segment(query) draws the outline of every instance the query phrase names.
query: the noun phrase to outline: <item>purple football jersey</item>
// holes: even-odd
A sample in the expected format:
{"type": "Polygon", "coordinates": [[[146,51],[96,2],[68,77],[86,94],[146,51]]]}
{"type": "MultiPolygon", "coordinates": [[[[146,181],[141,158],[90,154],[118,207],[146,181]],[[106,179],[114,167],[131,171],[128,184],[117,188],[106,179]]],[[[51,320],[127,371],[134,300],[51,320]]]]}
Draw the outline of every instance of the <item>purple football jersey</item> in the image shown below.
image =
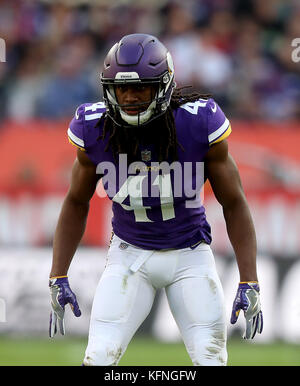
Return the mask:
{"type": "Polygon", "coordinates": [[[186,103],[173,111],[175,120],[178,141],[184,148],[178,147],[178,161],[159,163],[155,148],[152,143],[139,148],[141,161],[127,166],[127,155],[121,155],[119,160],[115,160],[111,150],[105,151],[108,140],[108,135],[104,140],[100,139],[103,129],[103,120],[100,125],[96,125],[101,117],[105,112],[105,106],[103,102],[84,104],[78,107],[68,129],[68,135],[70,142],[86,152],[91,161],[97,166],[97,171],[104,175],[102,182],[108,196],[112,201],[113,216],[112,225],[114,233],[128,243],[146,249],[163,249],[193,247],[202,241],[211,244],[211,229],[206,219],[205,210],[201,200],[201,191],[204,181],[204,158],[211,145],[225,139],[231,132],[230,123],[216,102],[212,99],[198,101],[186,103]]]}

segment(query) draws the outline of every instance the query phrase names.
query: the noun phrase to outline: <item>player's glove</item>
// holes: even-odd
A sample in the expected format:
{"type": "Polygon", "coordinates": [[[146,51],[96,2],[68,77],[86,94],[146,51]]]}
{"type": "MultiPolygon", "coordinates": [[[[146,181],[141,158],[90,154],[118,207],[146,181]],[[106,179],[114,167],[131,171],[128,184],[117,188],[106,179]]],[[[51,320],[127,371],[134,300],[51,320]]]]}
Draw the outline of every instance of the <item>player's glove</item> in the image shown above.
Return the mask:
{"type": "Polygon", "coordinates": [[[64,315],[65,311],[65,305],[69,304],[75,316],[78,317],[81,315],[81,312],[75,295],[70,288],[67,276],[63,276],[65,277],[50,278],[49,282],[51,302],[52,311],[51,312],[50,317],[49,336],[52,337],[56,334],[57,330],[57,322],[61,334],[65,335],[64,315]]]}
{"type": "Polygon", "coordinates": [[[257,282],[240,282],[235,299],[233,303],[233,306],[231,318],[231,323],[235,324],[239,316],[240,310],[243,310],[246,321],[246,328],[242,338],[246,339],[253,339],[256,333],[256,332],[261,333],[263,329],[263,317],[261,309],[260,299],[259,290],[260,292],[259,286],[257,282]]]}

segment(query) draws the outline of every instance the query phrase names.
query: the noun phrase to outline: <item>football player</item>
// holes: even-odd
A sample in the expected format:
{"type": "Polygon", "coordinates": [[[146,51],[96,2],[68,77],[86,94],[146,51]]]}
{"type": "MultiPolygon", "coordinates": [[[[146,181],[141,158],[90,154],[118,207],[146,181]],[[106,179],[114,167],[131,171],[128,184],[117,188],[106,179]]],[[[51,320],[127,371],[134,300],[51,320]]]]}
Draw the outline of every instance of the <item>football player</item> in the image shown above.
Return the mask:
{"type": "Polygon", "coordinates": [[[234,249],[240,276],[230,322],[235,323],[242,309],[246,320],[244,338],[249,339],[262,332],[263,325],[256,265],[256,236],[248,205],[242,188],[237,167],[228,150],[227,138],[231,132],[230,123],[216,102],[208,95],[193,93],[188,94],[176,88],[172,58],[165,46],[155,37],[144,34],[132,34],[124,37],[110,49],[106,57],[101,78],[104,102],[82,104],[77,110],[68,130],[69,141],[78,148],[69,190],[65,198],[54,237],[53,260],[50,276],[51,305],[50,336],[54,335],[58,327],[61,333],[65,335],[64,320],[65,305],[69,303],[76,317],[81,315],[78,303],[68,281],[68,268],[84,232],[90,201],[99,180],[103,178],[104,187],[112,203],[113,217],[112,221],[113,233],[107,257],[107,263],[95,293],[90,322],[89,338],[83,365],[117,365],[138,328],[150,312],[157,289],[165,288],[170,308],[181,332],[184,343],[194,365],[227,365],[226,325],[222,287],[216,269],[211,246],[211,232],[199,194],[199,187],[208,179],[218,202],[222,205],[229,238],[234,249]],[[204,165],[204,173],[199,173],[198,165],[204,165]],[[111,165],[115,173],[107,173],[111,165]]]}

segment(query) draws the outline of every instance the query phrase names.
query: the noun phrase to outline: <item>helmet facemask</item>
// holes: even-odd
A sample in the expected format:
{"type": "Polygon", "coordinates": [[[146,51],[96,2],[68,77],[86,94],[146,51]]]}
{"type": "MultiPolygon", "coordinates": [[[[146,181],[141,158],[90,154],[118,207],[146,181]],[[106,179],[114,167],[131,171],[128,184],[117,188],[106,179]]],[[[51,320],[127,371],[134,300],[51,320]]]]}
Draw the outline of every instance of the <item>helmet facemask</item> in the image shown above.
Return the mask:
{"type": "Polygon", "coordinates": [[[131,73],[117,73],[115,79],[106,79],[102,77],[101,81],[103,88],[104,99],[107,107],[107,114],[118,126],[142,126],[147,124],[164,114],[169,106],[172,93],[175,86],[174,75],[167,71],[158,78],[139,79],[138,74],[133,72],[131,73]],[[132,104],[119,104],[114,87],[119,85],[137,85],[154,86],[154,94],[151,100],[145,102],[132,104]],[[141,111],[134,115],[128,114],[123,110],[127,108],[136,108],[141,111]]]}

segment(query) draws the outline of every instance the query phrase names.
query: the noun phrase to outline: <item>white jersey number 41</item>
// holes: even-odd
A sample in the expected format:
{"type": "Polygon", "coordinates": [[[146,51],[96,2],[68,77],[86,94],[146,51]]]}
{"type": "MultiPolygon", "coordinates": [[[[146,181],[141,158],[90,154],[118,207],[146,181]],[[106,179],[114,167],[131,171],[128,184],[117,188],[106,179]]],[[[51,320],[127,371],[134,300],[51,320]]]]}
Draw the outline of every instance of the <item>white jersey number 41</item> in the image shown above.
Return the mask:
{"type": "MultiPolygon", "coordinates": [[[[142,188],[143,180],[148,176],[144,175],[139,175],[135,176],[129,176],[118,192],[112,199],[115,202],[119,203],[124,209],[129,211],[132,210],[134,214],[136,222],[153,222],[147,215],[147,209],[151,211],[151,206],[143,206],[143,201],[142,188]],[[123,203],[128,196],[129,198],[130,206],[123,203]]],[[[175,217],[174,204],[170,174],[166,174],[162,175],[158,175],[153,182],[153,184],[158,186],[160,194],[160,204],[163,221],[171,219],[175,217]]]]}

